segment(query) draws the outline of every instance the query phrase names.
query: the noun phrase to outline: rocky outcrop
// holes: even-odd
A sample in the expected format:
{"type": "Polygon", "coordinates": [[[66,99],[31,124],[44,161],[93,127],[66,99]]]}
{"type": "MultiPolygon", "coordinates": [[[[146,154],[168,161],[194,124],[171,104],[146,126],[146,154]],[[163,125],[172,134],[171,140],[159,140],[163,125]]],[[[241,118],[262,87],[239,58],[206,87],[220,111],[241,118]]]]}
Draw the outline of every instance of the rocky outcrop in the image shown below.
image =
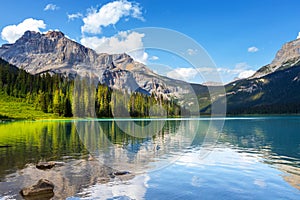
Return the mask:
{"type": "Polygon", "coordinates": [[[53,188],[54,190],[54,184],[50,181],[46,179],[40,179],[37,184],[34,185],[30,187],[23,188],[20,192],[21,195],[26,199],[34,200],[49,199],[53,197],[54,195],[53,188]]]}
{"type": "Polygon", "coordinates": [[[114,89],[129,91],[137,91],[149,94],[153,93],[158,94],[177,96],[190,92],[188,84],[182,81],[176,81],[172,79],[158,75],[142,64],[134,61],[130,56],[124,53],[110,55],[105,53],[97,54],[94,50],[87,48],[80,44],[67,38],[63,33],[56,31],[50,31],[45,34],[32,31],[26,31],[22,37],[13,44],[5,44],[0,49],[0,57],[19,68],[21,68],[32,74],[41,74],[45,73],[56,74],[58,73],[73,78],[78,75],[91,75],[98,78],[100,83],[105,84],[114,89]]]}
{"type": "Polygon", "coordinates": [[[259,69],[251,78],[259,78],[274,72],[277,71],[289,68],[300,64],[300,38],[293,41],[287,43],[282,46],[282,47],[277,53],[273,61],[269,64],[259,69]]]}
{"type": "Polygon", "coordinates": [[[37,169],[46,170],[44,169],[49,169],[53,168],[56,164],[55,162],[39,162],[36,166],[37,169]]]}

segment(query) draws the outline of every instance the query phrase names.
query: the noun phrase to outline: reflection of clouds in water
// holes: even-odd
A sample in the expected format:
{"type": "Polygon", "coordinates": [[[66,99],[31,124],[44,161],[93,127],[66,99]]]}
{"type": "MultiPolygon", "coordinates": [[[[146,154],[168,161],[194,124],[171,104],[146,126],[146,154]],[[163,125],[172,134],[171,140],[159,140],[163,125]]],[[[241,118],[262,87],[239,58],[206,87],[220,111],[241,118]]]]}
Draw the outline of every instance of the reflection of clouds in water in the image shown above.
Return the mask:
{"type": "Polygon", "coordinates": [[[195,187],[201,187],[202,184],[203,186],[204,180],[197,176],[193,176],[192,178],[191,185],[195,187]]]}
{"type": "Polygon", "coordinates": [[[147,175],[141,175],[127,181],[123,181],[117,180],[111,183],[95,185],[90,188],[86,189],[87,192],[83,192],[82,194],[89,196],[81,199],[116,199],[114,198],[121,199],[143,199],[147,190],[150,177],[147,175]]]}
{"type": "Polygon", "coordinates": [[[266,184],[264,180],[262,179],[255,179],[254,182],[255,185],[257,185],[262,188],[266,187],[266,184]]]}
{"type": "Polygon", "coordinates": [[[211,152],[208,156],[202,159],[199,158],[199,152],[197,151],[185,154],[176,162],[176,164],[181,165],[193,167],[203,168],[206,166],[215,166],[220,165],[225,166],[229,164],[227,163],[231,163],[235,168],[239,168],[241,169],[245,168],[249,168],[249,166],[254,165],[253,166],[261,160],[261,159],[258,155],[245,152],[240,152],[234,149],[228,148],[230,147],[220,146],[216,146],[211,152]]]}
{"type": "Polygon", "coordinates": [[[76,126],[81,140],[92,156],[96,158],[99,162],[114,169],[130,171],[137,173],[153,170],[158,170],[174,162],[184,153],[194,140],[195,135],[199,129],[199,120],[169,120],[165,122],[159,119],[151,121],[152,126],[159,129],[163,126],[162,130],[157,133],[153,137],[150,130],[146,128],[148,121],[142,120],[131,120],[132,123],[128,123],[128,120],[125,121],[119,120],[117,124],[115,121],[101,121],[97,122],[93,121],[77,121],[76,126]],[[125,131],[128,132],[132,129],[131,125],[137,122],[144,126],[140,126],[140,131],[133,130],[134,133],[151,136],[147,138],[134,137],[134,134],[129,135],[124,132],[126,125],[128,130],[125,131]],[[119,128],[120,123],[123,126],[123,130],[119,128]]]}

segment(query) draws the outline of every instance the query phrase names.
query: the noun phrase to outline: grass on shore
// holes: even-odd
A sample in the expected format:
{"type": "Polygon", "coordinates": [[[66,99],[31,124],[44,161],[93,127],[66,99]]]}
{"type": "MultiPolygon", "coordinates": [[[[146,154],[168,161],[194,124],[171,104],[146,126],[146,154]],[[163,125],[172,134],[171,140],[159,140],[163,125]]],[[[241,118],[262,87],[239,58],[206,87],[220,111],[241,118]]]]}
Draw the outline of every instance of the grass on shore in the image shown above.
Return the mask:
{"type": "Polygon", "coordinates": [[[29,120],[38,119],[46,119],[61,118],[56,115],[51,113],[45,113],[41,111],[35,109],[34,105],[33,104],[29,104],[25,102],[21,102],[24,100],[22,99],[21,99],[9,96],[0,91],[0,119],[31,119],[29,120]]]}

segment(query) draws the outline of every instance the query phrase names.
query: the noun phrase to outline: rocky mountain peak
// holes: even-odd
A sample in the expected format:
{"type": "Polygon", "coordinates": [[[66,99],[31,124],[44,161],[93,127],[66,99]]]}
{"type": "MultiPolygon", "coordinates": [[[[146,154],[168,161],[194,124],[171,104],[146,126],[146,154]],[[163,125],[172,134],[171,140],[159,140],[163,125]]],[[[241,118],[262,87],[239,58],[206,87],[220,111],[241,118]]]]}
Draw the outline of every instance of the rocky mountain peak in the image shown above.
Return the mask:
{"type": "Polygon", "coordinates": [[[284,44],[281,49],[277,52],[275,57],[271,63],[271,64],[265,66],[259,69],[251,78],[258,78],[266,75],[276,71],[286,69],[300,64],[300,38],[284,44]]]}
{"type": "Polygon", "coordinates": [[[45,35],[46,37],[51,38],[61,38],[65,37],[64,33],[63,33],[59,31],[48,31],[45,35]]]}
{"type": "Polygon", "coordinates": [[[62,32],[56,31],[50,31],[44,34],[32,31],[26,31],[22,37],[13,44],[6,44],[0,47],[0,57],[11,64],[23,69],[32,74],[41,74],[45,73],[56,74],[62,74],[72,78],[78,75],[92,74],[99,78],[100,83],[105,84],[114,89],[126,91],[141,91],[148,94],[153,93],[166,95],[173,94],[179,94],[188,93],[188,84],[184,82],[171,79],[156,74],[146,66],[141,63],[134,61],[127,53],[118,54],[96,53],[95,51],[67,38],[62,32]]]}
{"type": "Polygon", "coordinates": [[[278,68],[286,64],[287,62],[292,61],[292,65],[294,60],[299,60],[300,54],[300,38],[293,41],[287,43],[282,46],[282,47],[277,53],[274,60],[272,61],[271,66],[275,67],[273,68],[278,68]]]}
{"type": "Polygon", "coordinates": [[[21,39],[24,38],[29,39],[39,37],[41,34],[39,32],[31,31],[26,31],[21,38],[21,39]]]}

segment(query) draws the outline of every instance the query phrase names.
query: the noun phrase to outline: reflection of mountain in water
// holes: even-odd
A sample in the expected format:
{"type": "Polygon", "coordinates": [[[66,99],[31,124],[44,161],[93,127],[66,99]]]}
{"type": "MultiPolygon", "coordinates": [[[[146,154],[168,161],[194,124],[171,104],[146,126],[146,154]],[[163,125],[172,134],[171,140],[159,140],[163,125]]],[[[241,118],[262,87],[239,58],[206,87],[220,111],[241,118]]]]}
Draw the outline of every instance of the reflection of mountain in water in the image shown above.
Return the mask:
{"type": "Polygon", "coordinates": [[[267,118],[258,118],[250,120],[241,119],[229,120],[226,121],[220,140],[221,143],[230,143],[234,148],[238,147],[239,151],[262,155],[265,163],[273,165],[284,173],[283,176],[284,180],[286,181],[294,187],[300,189],[300,170],[299,172],[300,164],[300,135],[295,131],[300,130],[299,117],[269,117],[267,118]]]}
{"type": "Polygon", "coordinates": [[[300,160],[300,135],[295,132],[296,130],[300,130],[299,118],[295,117],[269,117],[267,118],[258,118],[250,120],[241,119],[229,120],[226,121],[223,131],[224,133],[220,139],[220,141],[224,142],[228,142],[236,146],[244,148],[250,148],[258,150],[261,150],[261,152],[268,152],[269,156],[273,156],[274,162],[276,162],[276,156],[287,157],[294,159],[300,160]]]}
{"type": "Polygon", "coordinates": [[[138,120],[134,121],[126,121],[118,120],[116,121],[105,122],[87,121],[80,121],[76,122],[76,125],[79,135],[85,146],[90,152],[94,156],[102,163],[116,169],[124,169],[139,172],[153,168],[157,169],[159,165],[164,166],[177,159],[192,143],[199,128],[199,124],[198,121],[181,120],[160,120],[142,121],[138,120]]]}
{"type": "Polygon", "coordinates": [[[187,121],[173,120],[162,121],[158,120],[150,121],[142,121],[77,121],[74,123],[71,121],[48,121],[26,122],[19,122],[4,124],[0,124],[0,145],[9,145],[12,147],[0,149],[0,196],[4,194],[9,195],[17,195],[21,188],[27,186],[35,184],[39,179],[44,178],[51,180],[55,186],[55,197],[59,199],[71,196],[96,183],[103,183],[114,181],[109,175],[113,170],[120,169],[130,171],[134,174],[140,171],[166,165],[179,157],[193,141],[194,137],[197,132],[199,126],[198,121],[187,121]],[[35,163],[42,161],[49,161],[51,160],[64,162],[64,166],[57,166],[50,170],[46,171],[42,171],[35,168],[35,163]],[[89,151],[98,160],[88,160],[89,151]]]}
{"type": "MultiPolygon", "coordinates": [[[[199,162],[199,157],[203,142],[208,139],[206,134],[211,121],[203,120],[178,120],[174,119],[165,121],[159,120],[149,121],[145,120],[83,121],[55,121],[17,122],[0,125],[0,145],[8,145],[12,147],[0,148],[0,196],[9,189],[11,192],[5,195],[17,194],[22,187],[34,184],[41,178],[47,178],[54,182],[56,198],[60,199],[93,189],[93,185],[98,184],[95,188],[95,196],[98,188],[107,189],[119,189],[121,190],[112,196],[119,196],[127,184],[121,184],[117,186],[111,184],[119,184],[118,180],[108,175],[115,169],[131,171],[135,175],[139,172],[154,169],[158,169],[174,161],[184,153],[189,152],[183,158],[195,162],[196,166],[207,164],[199,162]],[[42,160],[52,160],[65,162],[63,166],[57,166],[47,171],[42,171],[35,168],[34,164],[42,160]],[[88,160],[88,153],[99,160],[88,160]],[[188,157],[191,152],[196,157],[188,157]],[[100,183],[108,183],[103,185],[100,183]]],[[[286,117],[284,118],[258,118],[250,119],[240,118],[227,120],[217,146],[210,147],[210,150],[226,147],[240,155],[244,154],[256,156],[261,156],[264,163],[273,165],[283,172],[281,177],[295,187],[300,183],[299,173],[300,163],[300,136],[294,131],[300,129],[299,118],[286,117]]],[[[132,176],[129,181],[133,185],[143,183],[141,176],[132,176]]],[[[131,198],[139,198],[146,189],[142,185],[140,196],[133,196],[128,193],[131,198]]],[[[235,167],[234,163],[231,167],[235,167]]]]}

